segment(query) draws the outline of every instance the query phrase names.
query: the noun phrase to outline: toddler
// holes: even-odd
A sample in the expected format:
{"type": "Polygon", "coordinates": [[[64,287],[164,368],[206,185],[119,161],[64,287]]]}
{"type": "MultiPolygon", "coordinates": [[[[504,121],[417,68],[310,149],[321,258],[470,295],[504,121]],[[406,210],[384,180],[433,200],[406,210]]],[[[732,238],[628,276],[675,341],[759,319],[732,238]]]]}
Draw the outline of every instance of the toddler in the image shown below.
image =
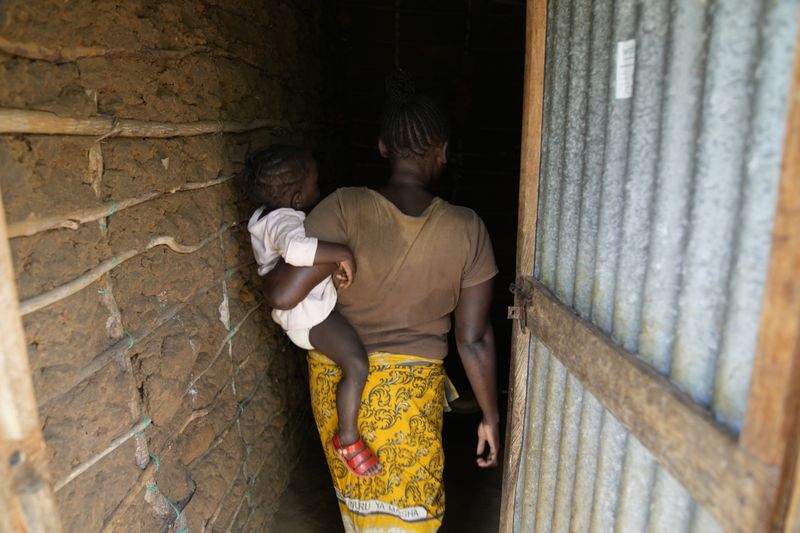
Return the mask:
{"type": "MultiPolygon", "coordinates": [[[[248,226],[260,276],[272,270],[281,258],[288,264],[299,267],[326,264],[338,264],[337,282],[341,290],[352,284],[356,270],[353,254],[347,246],[306,236],[304,226],[305,212],[319,200],[318,176],[316,163],[307,150],[287,145],[272,145],[249,156],[243,174],[248,194],[261,205],[250,218],[248,226]]],[[[342,377],[337,386],[336,397],[339,427],[331,443],[337,455],[351,472],[360,477],[372,477],[380,471],[378,459],[360,437],[357,423],[359,406],[368,371],[368,358],[362,343],[350,323],[334,309],[337,297],[333,279],[329,277],[313,288],[303,301],[290,310],[273,310],[272,317],[285,331],[294,344],[303,349],[319,351],[338,364],[342,371],[342,377]]]]}

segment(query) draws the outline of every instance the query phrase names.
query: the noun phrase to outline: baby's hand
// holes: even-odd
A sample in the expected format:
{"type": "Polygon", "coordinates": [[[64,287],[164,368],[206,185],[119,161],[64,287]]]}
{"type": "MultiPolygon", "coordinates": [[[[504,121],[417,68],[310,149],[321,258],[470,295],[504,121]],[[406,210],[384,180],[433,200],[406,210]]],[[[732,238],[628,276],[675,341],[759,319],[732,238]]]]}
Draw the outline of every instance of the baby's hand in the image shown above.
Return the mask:
{"type": "Polygon", "coordinates": [[[335,276],[337,282],[337,289],[347,289],[353,282],[356,269],[354,261],[350,260],[346,260],[338,263],[339,269],[335,276]]]}

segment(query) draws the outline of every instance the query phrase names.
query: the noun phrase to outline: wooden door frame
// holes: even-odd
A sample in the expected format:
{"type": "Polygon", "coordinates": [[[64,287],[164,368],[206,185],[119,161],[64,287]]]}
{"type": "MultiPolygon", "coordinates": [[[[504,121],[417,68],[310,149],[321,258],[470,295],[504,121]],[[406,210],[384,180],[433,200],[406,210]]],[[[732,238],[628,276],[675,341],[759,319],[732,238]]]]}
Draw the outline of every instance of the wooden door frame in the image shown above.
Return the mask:
{"type": "Polygon", "coordinates": [[[800,396],[800,23],[799,19],[795,48],[795,54],[788,100],[788,110],[781,172],[775,218],[773,226],[769,268],[764,291],[759,327],[759,335],[744,422],[739,438],[740,445],[763,463],[779,469],[777,481],[770,494],[772,523],[774,528],[800,532],[800,510],[787,507],[790,496],[794,491],[795,505],[800,505],[799,487],[800,479],[795,471],[799,452],[800,396]]]}
{"type": "Polygon", "coordinates": [[[19,531],[48,533],[61,531],[60,521],[50,482],[44,442],[40,427],[37,403],[32,382],[24,333],[19,311],[18,296],[8,239],[2,195],[0,190],[0,306],[3,310],[3,316],[0,322],[0,531],[19,531]]]}
{"type": "MultiPolygon", "coordinates": [[[[526,26],[523,98],[523,113],[518,210],[518,221],[516,267],[517,275],[533,276],[534,260],[536,245],[536,224],[537,218],[543,108],[547,19],[547,0],[528,0],[526,6],[526,26]]],[[[529,363],[530,331],[514,326],[512,332],[508,410],[503,472],[500,529],[501,533],[511,533],[513,529],[515,490],[519,479],[524,432],[526,397],[530,370],[529,363]]],[[[515,297],[515,306],[522,304],[518,293],[515,297]]]]}
{"type": "MultiPolygon", "coordinates": [[[[693,497],[713,513],[727,530],[800,532],[800,434],[800,275],[800,80],[800,28],[798,28],[778,198],[753,371],[743,427],[739,436],[733,435],[679,389],[561,303],[546,288],[533,279],[541,145],[547,17],[547,0],[528,0],[526,14],[526,47],[516,272],[529,304],[526,310],[528,329],[513,327],[508,417],[500,523],[502,533],[512,533],[524,435],[526,398],[530,373],[529,349],[532,333],[549,347],[551,351],[614,416],[651,451],[660,464],[687,488],[693,497]],[[627,388],[627,396],[639,397],[637,402],[618,402],[619,387],[627,388]],[[592,372],[580,355],[592,352],[592,372]]],[[[517,294],[515,306],[526,305],[517,294]]]]}

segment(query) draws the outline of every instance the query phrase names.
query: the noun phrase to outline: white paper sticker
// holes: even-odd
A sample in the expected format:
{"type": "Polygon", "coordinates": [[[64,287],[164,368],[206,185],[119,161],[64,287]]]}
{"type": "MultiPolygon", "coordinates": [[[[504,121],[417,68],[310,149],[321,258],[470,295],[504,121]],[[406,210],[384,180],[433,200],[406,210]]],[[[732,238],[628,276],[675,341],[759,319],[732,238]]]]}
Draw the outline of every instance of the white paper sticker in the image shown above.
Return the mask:
{"type": "Polygon", "coordinates": [[[615,93],[616,99],[627,99],[632,97],[633,93],[635,62],[635,39],[617,42],[616,67],[616,89],[615,93]]]}

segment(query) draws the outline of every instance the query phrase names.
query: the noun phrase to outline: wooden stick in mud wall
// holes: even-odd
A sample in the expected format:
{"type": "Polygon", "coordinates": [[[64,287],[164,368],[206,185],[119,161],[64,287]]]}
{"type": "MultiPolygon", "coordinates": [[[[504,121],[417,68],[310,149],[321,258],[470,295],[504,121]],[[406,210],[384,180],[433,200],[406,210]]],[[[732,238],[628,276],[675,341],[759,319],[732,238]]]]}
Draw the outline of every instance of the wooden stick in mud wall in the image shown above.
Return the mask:
{"type": "Polygon", "coordinates": [[[178,192],[197,190],[217,185],[228,181],[232,177],[221,177],[203,182],[191,182],[171,189],[167,191],[151,191],[135,197],[116,201],[110,201],[100,206],[76,210],[68,213],[55,215],[39,219],[32,219],[9,223],[8,228],[8,238],[15,238],[34,235],[47,230],[65,228],[74,230],[84,223],[100,220],[126,209],[157,198],[178,192]]]}
{"type": "Polygon", "coordinates": [[[184,245],[177,242],[174,237],[161,235],[152,238],[144,248],[128,250],[105,260],[80,276],[60,286],[20,302],[20,311],[23,316],[41,309],[77,293],[97,280],[103,275],[128,260],[158,246],[166,246],[177,253],[186,254],[195,252],[223,233],[236,225],[236,223],[229,223],[213,234],[194,245],[184,245]]]}
{"type": "Polygon", "coordinates": [[[139,432],[143,431],[150,423],[150,419],[145,419],[137,424],[120,436],[112,440],[108,447],[71,470],[70,473],[54,485],[54,491],[57,492],[106,456],[121,446],[139,432]]]}
{"type": "Polygon", "coordinates": [[[183,123],[178,123],[121,119],[109,116],[95,116],[87,118],[76,118],[62,117],[47,111],[0,108],[0,133],[15,134],[69,135],[84,136],[154,138],[182,137],[218,133],[233,133],[265,128],[282,129],[291,129],[290,123],[284,120],[264,119],[255,119],[249,122],[242,122],[226,120],[205,120],[183,123]]]}
{"type": "Polygon", "coordinates": [[[135,343],[139,343],[143,341],[177,316],[198,298],[219,284],[244,268],[255,263],[250,262],[227,269],[224,275],[218,278],[208,285],[199,289],[185,301],[171,306],[160,314],[148,325],[137,331],[131,333],[95,356],[76,373],[73,377],[60,380],[57,389],[46,396],[40,398],[39,409],[45,408],[62,397],[78,385],[88,379],[114,360],[128,353],[135,343]]]}
{"type": "Polygon", "coordinates": [[[60,521],[50,485],[44,442],[41,433],[36,400],[34,393],[23,330],[17,306],[17,293],[15,284],[10,250],[7,242],[2,196],[0,193],[0,305],[5,313],[0,326],[0,531],[19,531],[38,532],[61,531],[60,521]]]}
{"type": "MultiPolygon", "coordinates": [[[[125,513],[135,502],[138,495],[144,488],[148,480],[152,478],[156,469],[153,461],[139,476],[125,497],[105,518],[101,531],[117,531],[119,521],[123,518],[125,513]]],[[[162,460],[172,448],[177,437],[182,434],[195,419],[207,416],[211,412],[210,408],[216,405],[218,396],[207,407],[200,410],[193,411],[183,424],[169,435],[157,456],[162,460]]],[[[257,385],[249,396],[239,404],[247,406],[253,399],[267,381],[269,366],[265,371],[257,380],[257,385]]],[[[224,429],[222,433],[215,438],[214,443],[223,435],[228,433],[229,429],[235,425],[235,421],[224,429]]],[[[259,436],[260,440],[269,429],[265,428],[259,436]]],[[[239,467],[236,472],[242,472],[239,467]]],[[[229,385],[226,384],[223,389],[229,385]]]]}
{"type": "MultiPolygon", "coordinates": [[[[123,517],[124,513],[134,502],[140,493],[144,488],[148,480],[152,478],[156,470],[156,461],[151,461],[148,465],[139,475],[136,481],[126,496],[111,512],[105,520],[101,531],[119,531],[117,521],[123,517]]],[[[177,437],[182,434],[191,423],[195,420],[207,416],[210,412],[206,409],[200,409],[191,412],[185,421],[168,436],[158,455],[162,459],[173,446],[177,437]]]]}
{"type": "Polygon", "coordinates": [[[259,70],[263,70],[263,66],[227,50],[206,46],[195,46],[184,49],[166,49],[144,48],[137,49],[109,48],[95,46],[47,47],[31,42],[13,41],[0,36],[0,53],[28,59],[45,61],[58,64],[99,57],[112,58],[131,58],[177,60],[193,55],[206,55],[240,62],[259,70]]]}
{"type": "Polygon", "coordinates": [[[216,52],[207,46],[196,46],[180,50],[158,49],[143,49],[131,50],[119,48],[108,48],[96,46],[49,47],[30,42],[13,41],[0,36],[0,52],[10,55],[29,59],[46,61],[56,63],[62,63],[97,57],[132,57],[178,59],[194,54],[213,53],[219,55],[228,55],[223,52],[216,52]]]}

